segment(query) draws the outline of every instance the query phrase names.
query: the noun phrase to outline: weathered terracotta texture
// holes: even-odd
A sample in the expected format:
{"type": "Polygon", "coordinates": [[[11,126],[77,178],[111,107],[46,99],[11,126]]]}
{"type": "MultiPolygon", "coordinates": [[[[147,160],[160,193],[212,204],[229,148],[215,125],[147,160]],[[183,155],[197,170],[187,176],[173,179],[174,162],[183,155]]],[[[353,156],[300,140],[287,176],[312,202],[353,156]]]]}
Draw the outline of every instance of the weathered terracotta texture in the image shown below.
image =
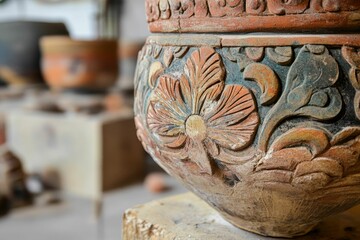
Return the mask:
{"type": "Polygon", "coordinates": [[[75,89],[98,90],[103,90],[113,85],[117,79],[118,73],[117,41],[113,40],[98,40],[88,41],[74,40],[70,38],[62,37],[46,37],[41,39],[41,47],[43,56],[42,63],[42,70],[46,81],[53,89],[75,89]]]}
{"type": "Polygon", "coordinates": [[[360,1],[356,0],[251,0],[146,0],[146,11],[150,29],[153,32],[230,32],[283,31],[289,32],[308,31],[324,32],[329,30],[352,31],[357,31],[360,27],[360,1]]]}
{"type": "Polygon", "coordinates": [[[135,108],[137,133],[144,147],[159,164],[222,214],[228,221],[241,228],[264,235],[289,237],[306,234],[320,221],[327,216],[341,212],[360,203],[360,99],[359,94],[360,70],[360,34],[346,35],[287,35],[283,39],[279,36],[262,36],[203,35],[200,40],[191,36],[163,35],[149,38],[139,56],[135,81],[136,93],[135,108]],[[269,46],[269,39],[280,39],[269,46]]]}

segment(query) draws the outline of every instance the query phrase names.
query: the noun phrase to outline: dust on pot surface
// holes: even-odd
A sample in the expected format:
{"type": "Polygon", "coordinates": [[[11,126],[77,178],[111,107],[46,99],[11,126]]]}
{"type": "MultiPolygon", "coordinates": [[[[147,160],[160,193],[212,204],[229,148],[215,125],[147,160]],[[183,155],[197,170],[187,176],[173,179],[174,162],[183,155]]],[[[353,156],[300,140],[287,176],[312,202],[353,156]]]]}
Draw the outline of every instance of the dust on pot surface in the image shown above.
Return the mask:
{"type": "Polygon", "coordinates": [[[139,55],[135,80],[135,118],[138,138],[157,163],[221,213],[226,220],[241,228],[264,235],[280,237],[292,237],[308,233],[325,217],[344,211],[360,202],[360,73],[360,34],[332,35],[248,35],[244,36],[230,35],[167,35],[150,36],[139,55]]]}
{"type": "Polygon", "coordinates": [[[9,84],[21,84],[42,82],[43,80],[40,67],[40,56],[41,58],[39,42],[41,37],[51,35],[69,35],[66,26],[62,23],[40,22],[28,21],[14,21],[10,22],[0,22],[0,80],[9,84]]]}
{"type": "Polygon", "coordinates": [[[177,32],[181,33],[190,32],[205,32],[209,33],[222,32],[301,32],[305,31],[310,32],[326,32],[353,31],[357,32],[360,28],[360,1],[356,0],[257,0],[234,0],[230,1],[222,0],[198,0],[194,1],[186,0],[146,0],[145,4],[148,24],[151,32],[177,32]]]}
{"type": "Polygon", "coordinates": [[[118,45],[117,40],[76,40],[64,37],[45,37],[41,39],[41,47],[43,56],[42,63],[42,70],[46,81],[51,88],[56,89],[72,89],[95,90],[103,90],[113,85],[117,79],[118,73],[118,58],[117,51],[118,45]]]}

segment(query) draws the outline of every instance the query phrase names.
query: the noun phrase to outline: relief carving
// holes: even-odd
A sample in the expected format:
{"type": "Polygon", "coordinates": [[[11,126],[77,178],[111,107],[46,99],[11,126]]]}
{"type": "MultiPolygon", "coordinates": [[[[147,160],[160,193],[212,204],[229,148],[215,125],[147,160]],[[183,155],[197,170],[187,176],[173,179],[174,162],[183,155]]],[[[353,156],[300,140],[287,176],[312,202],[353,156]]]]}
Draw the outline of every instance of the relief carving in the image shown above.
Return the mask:
{"type": "Polygon", "coordinates": [[[319,45],[305,45],[300,51],[296,59],[290,68],[287,77],[285,86],[281,97],[278,102],[274,105],[266,116],[261,130],[259,146],[261,150],[266,151],[269,139],[278,124],[287,118],[298,116],[310,117],[319,120],[327,120],[336,117],[340,112],[342,108],[342,98],[338,90],[333,86],[339,78],[339,68],[337,62],[329,53],[326,47],[319,45]]]}
{"type": "Polygon", "coordinates": [[[274,181],[292,184],[294,186],[302,188],[307,191],[314,191],[325,187],[335,180],[346,177],[349,174],[354,174],[350,169],[360,161],[360,127],[348,127],[330,138],[327,133],[320,129],[312,128],[297,128],[289,131],[278,138],[271,146],[267,154],[258,164],[254,175],[254,179],[261,179],[264,181],[274,181]]]}
{"type": "Polygon", "coordinates": [[[250,221],[250,230],[262,234],[263,219],[276,219],[266,224],[266,234],[285,237],[299,235],[299,226],[305,225],[300,234],[307,233],[315,224],[331,214],[338,213],[359,202],[360,187],[360,127],[358,123],[360,109],[359,72],[360,57],[358,48],[326,44],[291,45],[294,39],[279,47],[258,44],[261,38],[256,39],[256,47],[232,45],[228,47],[221,46],[187,45],[177,46],[175,42],[157,41],[157,37],[149,40],[139,55],[135,79],[135,121],[138,137],[146,150],[160,166],[183,182],[192,190],[214,207],[230,222],[242,228],[250,221]],[[281,225],[285,228],[273,231],[281,225]],[[340,74],[345,70],[348,74],[340,74]],[[280,204],[273,203],[280,200],[280,204]]]}
{"type": "Polygon", "coordinates": [[[203,47],[198,50],[194,51],[186,62],[184,73],[179,78],[165,74],[159,77],[157,85],[151,95],[149,107],[147,113],[147,124],[154,137],[159,144],[166,147],[166,151],[175,152],[184,159],[189,159],[197,164],[204,173],[212,174],[214,170],[213,162],[209,157],[216,158],[219,154],[221,148],[230,149],[236,151],[246,148],[253,141],[259,122],[256,106],[251,92],[246,88],[240,85],[224,85],[225,71],[220,55],[211,48],[203,47]]]}
{"type": "Polygon", "coordinates": [[[152,22],[161,19],[183,19],[195,17],[196,18],[210,17],[214,18],[229,17],[237,17],[249,14],[250,15],[277,15],[294,14],[317,13],[359,10],[360,4],[357,0],[285,0],[287,1],[281,0],[146,0],[146,10],[148,22],[152,22]]]}
{"type": "Polygon", "coordinates": [[[309,2],[311,0],[268,0],[267,3],[270,12],[278,15],[291,14],[297,14],[302,13],[308,8],[309,2]]]}
{"type": "MultiPolygon", "coordinates": [[[[316,127],[297,127],[290,129],[270,140],[278,126],[289,119],[296,117],[307,117],[311,126],[313,120],[321,122],[337,117],[343,108],[343,100],[338,89],[334,86],[339,77],[339,65],[326,47],[321,45],[304,45],[296,55],[291,47],[248,47],[244,48],[236,47],[221,49],[224,56],[243,70],[242,81],[255,81],[260,88],[259,104],[268,106],[269,110],[261,122],[253,93],[256,89],[246,87],[242,84],[226,84],[226,71],[222,57],[214,48],[200,47],[189,53],[189,47],[160,47],[160,54],[156,45],[144,49],[138,64],[137,78],[149,80],[136,80],[137,87],[142,87],[144,91],[138,91],[135,105],[137,133],[146,150],[167,161],[191,162],[198,167],[198,173],[211,175],[218,171],[227,176],[223,179],[240,179],[243,174],[247,174],[258,183],[274,182],[289,184],[305,191],[314,191],[339,183],[338,179],[342,179],[341,184],[346,184],[347,177],[357,173],[351,170],[359,162],[360,146],[360,127],[352,126],[332,134],[322,128],[316,127]],[[281,80],[274,70],[263,61],[265,54],[270,60],[279,65],[291,64],[282,90],[281,80]],[[180,72],[167,71],[175,58],[181,60],[176,64],[184,64],[180,72]],[[233,168],[247,162],[254,162],[256,167],[238,172],[233,168]]],[[[358,72],[359,52],[353,48],[343,47],[342,54],[352,67],[349,75],[354,88],[359,88],[358,72]]],[[[358,115],[359,103],[359,92],[357,92],[355,102],[358,115]]]]}
{"type": "Polygon", "coordinates": [[[214,0],[212,1],[208,1],[209,11],[212,17],[236,16],[238,16],[244,12],[244,0],[214,0]]]}
{"type": "Polygon", "coordinates": [[[345,60],[350,64],[351,68],[349,72],[349,78],[351,82],[352,85],[356,91],[355,97],[354,100],[354,110],[357,117],[360,121],[360,49],[356,49],[351,47],[344,46],[343,48],[342,46],[342,54],[345,60]]]}

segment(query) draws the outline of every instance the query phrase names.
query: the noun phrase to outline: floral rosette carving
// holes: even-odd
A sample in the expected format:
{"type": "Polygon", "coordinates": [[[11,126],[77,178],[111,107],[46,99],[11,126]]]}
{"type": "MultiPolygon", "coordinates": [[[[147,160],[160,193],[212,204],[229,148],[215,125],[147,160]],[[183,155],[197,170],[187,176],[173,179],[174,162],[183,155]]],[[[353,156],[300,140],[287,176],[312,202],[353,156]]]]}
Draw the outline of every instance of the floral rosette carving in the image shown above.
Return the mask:
{"type": "Polygon", "coordinates": [[[229,149],[235,151],[242,150],[251,144],[255,135],[259,122],[255,102],[251,93],[246,87],[239,85],[224,85],[225,71],[220,55],[213,48],[203,47],[198,50],[194,51],[186,62],[183,74],[177,77],[167,74],[160,75],[157,83],[150,96],[150,101],[146,118],[147,124],[150,131],[158,144],[167,148],[162,151],[182,159],[187,159],[196,163],[204,173],[212,174],[214,170],[212,159],[222,160],[217,158],[223,149],[229,149]]]}

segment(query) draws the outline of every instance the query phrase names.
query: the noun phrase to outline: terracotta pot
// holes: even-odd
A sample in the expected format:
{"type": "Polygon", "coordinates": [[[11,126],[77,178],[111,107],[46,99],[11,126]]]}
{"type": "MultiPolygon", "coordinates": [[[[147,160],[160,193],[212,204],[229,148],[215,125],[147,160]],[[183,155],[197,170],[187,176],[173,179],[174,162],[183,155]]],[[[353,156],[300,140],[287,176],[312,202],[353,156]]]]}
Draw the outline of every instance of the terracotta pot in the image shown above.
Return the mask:
{"type": "Polygon", "coordinates": [[[53,35],[69,35],[66,26],[62,23],[33,22],[29,21],[18,21],[14,22],[0,22],[0,81],[6,82],[8,84],[18,84],[42,82],[43,79],[40,68],[40,51],[39,40],[42,36],[53,35]]]}
{"type": "Polygon", "coordinates": [[[99,40],[87,41],[75,40],[64,37],[46,37],[41,40],[41,46],[43,55],[42,68],[46,81],[53,89],[75,89],[98,90],[103,90],[113,85],[117,79],[118,72],[117,41],[115,40],[99,40]]]}
{"type": "Polygon", "coordinates": [[[146,9],[151,32],[173,32],[182,34],[161,34],[150,37],[139,55],[135,80],[135,118],[138,136],[144,147],[161,166],[221,213],[224,218],[236,226],[263,235],[279,237],[292,237],[308,233],[323,219],[360,203],[360,102],[360,2],[356,0],[260,0],[237,0],[233,1],[203,0],[194,1],[182,0],[146,0],[146,9]],[[245,32],[285,32],[289,34],[254,34],[240,35],[245,32]],[[309,32],[314,34],[300,35],[295,32],[309,32]],[[206,35],[185,33],[212,33],[206,35]]]}
{"type": "Polygon", "coordinates": [[[360,34],[324,35],[170,35],[150,36],[139,55],[135,80],[135,107],[137,134],[147,152],[169,173],[183,183],[191,190],[220,212],[224,218],[236,226],[259,234],[280,237],[292,237],[308,233],[324,218],[343,211],[360,203],[360,34]]]}

